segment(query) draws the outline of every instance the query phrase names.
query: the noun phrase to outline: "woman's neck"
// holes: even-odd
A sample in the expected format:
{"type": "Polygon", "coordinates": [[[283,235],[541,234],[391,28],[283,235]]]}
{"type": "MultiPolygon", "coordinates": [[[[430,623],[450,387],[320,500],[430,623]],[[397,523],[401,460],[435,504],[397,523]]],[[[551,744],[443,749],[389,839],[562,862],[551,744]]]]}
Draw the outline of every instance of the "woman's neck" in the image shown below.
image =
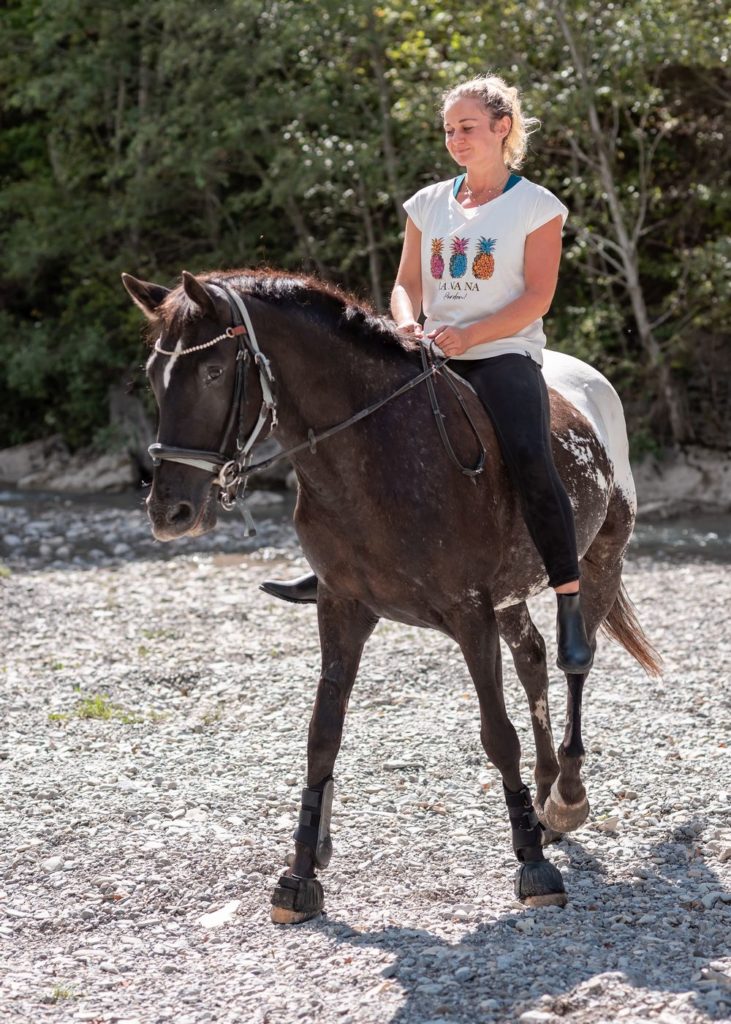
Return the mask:
{"type": "Polygon", "coordinates": [[[495,162],[466,166],[466,183],[471,192],[477,194],[481,192],[496,188],[504,184],[509,176],[509,170],[501,159],[495,162]]]}

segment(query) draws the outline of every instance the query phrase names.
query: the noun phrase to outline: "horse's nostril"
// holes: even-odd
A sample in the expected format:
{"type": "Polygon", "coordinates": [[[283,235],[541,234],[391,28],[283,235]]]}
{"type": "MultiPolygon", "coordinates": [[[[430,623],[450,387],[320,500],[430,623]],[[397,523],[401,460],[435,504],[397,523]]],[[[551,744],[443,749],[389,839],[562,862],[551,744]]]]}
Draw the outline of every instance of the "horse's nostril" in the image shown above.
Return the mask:
{"type": "Polygon", "coordinates": [[[166,520],[170,525],[179,526],[184,526],[192,522],[194,515],[194,510],[192,504],[188,502],[181,502],[169,508],[166,514],[166,520]]]}

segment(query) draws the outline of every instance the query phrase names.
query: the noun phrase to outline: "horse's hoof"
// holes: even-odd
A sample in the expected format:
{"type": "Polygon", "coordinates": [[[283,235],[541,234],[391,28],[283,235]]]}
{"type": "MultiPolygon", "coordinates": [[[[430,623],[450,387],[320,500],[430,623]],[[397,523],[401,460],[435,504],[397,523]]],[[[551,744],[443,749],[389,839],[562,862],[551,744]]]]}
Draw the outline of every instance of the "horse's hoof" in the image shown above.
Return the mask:
{"type": "Polygon", "coordinates": [[[538,817],[542,827],[541,846],[545,847],[554,842],[560,841],[563,837],[563,833],[552,828],[547,825],[545,820],[544,807],[534,799],[534,809],[538,817]]]}
{"type": "Polygon", "coordinates": [[[276,924],[297,924],[313,918],[322,912],[324,904],[324,894],[322,886],[317,878],[304,878],[296,876],[284,875],[279,880],[272,896],[271,921],[276,924]]]}
{"type": "Polygon", "coordinates": [[[541,846],[546,847],[552,843],[560,841],[564,836],[563,832],[558,831],[548,826],[543,822],[541,822],[543,826],[541,838],[541,846]]]}
{"type": "Polygon", "coordinates": [[[521,864],[516,875],[515,888],[517,898],[525,907],[565,906],[568,899],[561,874],[555,866],[546,860],[526,862],[521,864]]]}
{"type": "Polygon", "coordinates": [[[572,804],[567,804],[562,800],[555,784],[545,802],[542,815],[542,819],[547,828],[561,833],[574,831],[582,825],[588,817],[590,809],[589,802],[585,795],[582,801],[572,804]]]}

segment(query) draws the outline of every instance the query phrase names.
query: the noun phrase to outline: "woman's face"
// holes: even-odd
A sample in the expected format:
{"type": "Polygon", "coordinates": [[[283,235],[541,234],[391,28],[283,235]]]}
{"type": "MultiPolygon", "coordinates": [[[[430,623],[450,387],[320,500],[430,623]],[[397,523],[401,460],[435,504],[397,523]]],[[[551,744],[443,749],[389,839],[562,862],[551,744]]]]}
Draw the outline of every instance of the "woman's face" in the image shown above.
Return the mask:
{"type": "Polygon", "coordinates": [[[464,166],[495,161],[496,157],[502,158],[502,142],[510,130],[510,118],[506,116],[492,123],[492,116],[476,98],[467,97],[456,100],[444,110],[445,145],[448,151],[457,164],[464,166]]]}

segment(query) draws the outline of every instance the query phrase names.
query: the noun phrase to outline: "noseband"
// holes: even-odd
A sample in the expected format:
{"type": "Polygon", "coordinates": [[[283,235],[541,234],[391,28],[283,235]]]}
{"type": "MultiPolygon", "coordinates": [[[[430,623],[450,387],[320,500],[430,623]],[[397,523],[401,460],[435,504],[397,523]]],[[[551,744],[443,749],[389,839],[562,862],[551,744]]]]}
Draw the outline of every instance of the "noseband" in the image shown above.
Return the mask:
{"type": "MultiPolygon", "coordinates": [[[[162,355],[182,357],[213,346],[227,339],[237,339],[236,376],[233,400],[221,442],[221,451],[215,452],[170,446],[155,442],[148,449],[155,467],[166,461],[173,461],[209,472],[214,476],[213,484],[219,487],[219,501],[224,509],[231,510],[245,489],[248,476],[306,449],[315,454],[317,444],[371,415],[383,406],[425,381],[440,437],[449,458],[463,473],[474,481],[483,472],[486,450],[459,390],[447,373],[443,378],[455,396],[480,446],[480,453],[476,466],[472,468],[462,465],[453,450],[443,423],[444,417],[439,408],[432,378],[442,369],[447,359],[436,360],[432,342],[429,347],[432,362],[427,361],[426,346],[420,346],[422,372],[391,393],[338,424],[317,433],[310,428],[306,440],[257,463],[251,464],[251,451],[268,422],[270,426],[263,438],[268,437],[277,424],[277,406],[274,381],[269,361],[260,349],[247,307],[239,295],[222,285],[207,282],[207,287],[223,292],[229,304],[234,324],[221,334],[207,342],[179,351],[162,349],[157,342],[154,349],[162,355]],[[251,361],[258,368],[262,402],[257,422],[248,437],[244,436],[247,370],[251,361]],[[225,453],[225,445],[235,426],[236,450],[233,458],[225,453]]],[[[246,524],[247,536],[256,532],[252,516],[242,503],[240,507],[246,524]]]]}
{"type": "MultiPolygon", "coordinates": [[[[184,356],[212,347],[225,340],[237,340],[236,373],[233,398],[218,452],[164,445],[156,441],[148,449],[154,466],[159,466],[164,461],[176,462],[209,472],[214,475],[213,484],[219,487],[219,501],[224,509],[231,511],[239,494],[245,486],[253,445],[268,436],[277,424],[277,406],[274,391],[274,380],[269,361],[259,347],[248,309],[238,295],[223,286],[209,283],[207,287],[213,287],[223,292],[228,302],[234,323],[221,334],[207,342],[179,351],[162,349],[157,341],[155,351],[166,356],[184,356]],[[257,367],[262,395],[262,403],[257,421],[247,438],[244,431],[248,368],[251,362],[257,367]],[[226,455],[226,441],[235,432],[235,455],[226,455]],[[269,426],[263,438],[262,432],[268,421],[269,426]]],[[[241,505],[249,534],[255,532],[253,521],[248,511],[241,505]]]]}

